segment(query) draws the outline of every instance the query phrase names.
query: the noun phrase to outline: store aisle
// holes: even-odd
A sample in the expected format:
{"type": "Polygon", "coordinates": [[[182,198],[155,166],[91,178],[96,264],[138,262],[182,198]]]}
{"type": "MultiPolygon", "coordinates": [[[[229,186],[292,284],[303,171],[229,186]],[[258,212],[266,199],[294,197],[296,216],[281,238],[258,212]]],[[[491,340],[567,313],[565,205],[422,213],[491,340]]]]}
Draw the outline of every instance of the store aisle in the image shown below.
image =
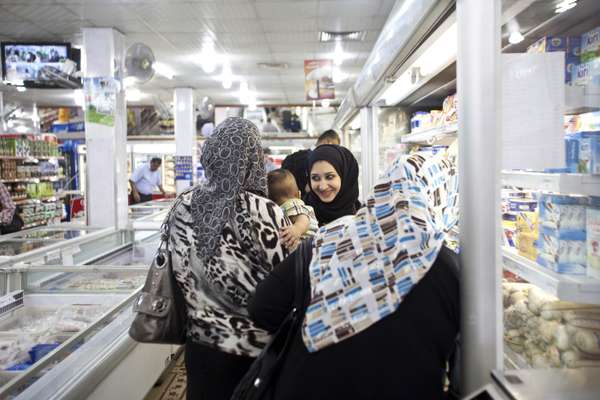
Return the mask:
{"type": "Polygon", "coordinates": [[[185,400],[186,396],[186,388],[187,384],[183,346],[176,359],[171,362],[159,380],[145,397],[144,400],[185,400]]]}

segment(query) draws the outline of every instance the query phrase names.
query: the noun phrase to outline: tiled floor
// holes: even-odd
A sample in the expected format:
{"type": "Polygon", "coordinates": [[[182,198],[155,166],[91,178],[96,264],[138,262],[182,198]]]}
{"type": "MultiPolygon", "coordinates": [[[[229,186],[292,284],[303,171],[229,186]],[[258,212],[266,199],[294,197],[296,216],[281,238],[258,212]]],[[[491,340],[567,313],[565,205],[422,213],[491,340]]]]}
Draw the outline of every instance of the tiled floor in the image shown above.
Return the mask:
{"type": "Polygon", "coordinates": [[[162,378],[150,392],[146,395],[145,400],[185,400],[186,396],[186,373],[184,361],[184,353],[182,350],[179,355],[167,368],[167,369],[161,378],[162,378]]]}

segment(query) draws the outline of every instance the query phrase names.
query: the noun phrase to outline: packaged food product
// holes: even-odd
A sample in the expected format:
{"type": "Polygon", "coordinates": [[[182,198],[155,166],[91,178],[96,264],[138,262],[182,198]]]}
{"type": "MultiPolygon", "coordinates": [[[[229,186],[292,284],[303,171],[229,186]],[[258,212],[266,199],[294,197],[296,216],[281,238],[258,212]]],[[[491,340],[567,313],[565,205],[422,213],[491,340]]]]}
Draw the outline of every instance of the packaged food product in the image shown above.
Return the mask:
{"type": "Polygon", "coordinates": [[[581,62],[587,62],[595,59],[600,57],[600,27],[599,27],[585,33],[581,37],[581,62]]]}
{"type": "Polygon", "coordinates": [[[587,209],[586,220],[586,224],[587,238],[586,242],[587,248],[587,275],[600,280],[600,197],[594,197],[590,199],[591,206],[587,209]]]}

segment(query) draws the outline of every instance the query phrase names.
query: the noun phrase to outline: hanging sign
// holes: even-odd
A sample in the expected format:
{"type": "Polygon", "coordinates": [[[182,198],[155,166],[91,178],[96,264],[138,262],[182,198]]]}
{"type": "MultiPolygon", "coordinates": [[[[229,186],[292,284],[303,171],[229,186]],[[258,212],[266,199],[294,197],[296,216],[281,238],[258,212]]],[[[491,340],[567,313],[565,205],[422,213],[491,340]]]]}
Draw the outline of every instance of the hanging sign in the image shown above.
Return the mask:
{"type": "Polygon", "coordinates": [[[179,156],[175,155],[175,180],[181,180],[192,181],[192,175],[193,171],[192,166],[192,156],[179,156]]]}
{"type": "Polygon", "coordinates": [[[85,109],[85,118],[86,122],[98,124],[113,127],[115,122],[117,83],[113,78],[84,78],[85,109]]]}
{"type": "Polygon", "coordinates": [[[335,99],[335,92],[333,80],[333,61],[328,59],[323,59],[319,60],[304,60],[305,84],[305,96],[308,101],[312,100],[335,99]]]}

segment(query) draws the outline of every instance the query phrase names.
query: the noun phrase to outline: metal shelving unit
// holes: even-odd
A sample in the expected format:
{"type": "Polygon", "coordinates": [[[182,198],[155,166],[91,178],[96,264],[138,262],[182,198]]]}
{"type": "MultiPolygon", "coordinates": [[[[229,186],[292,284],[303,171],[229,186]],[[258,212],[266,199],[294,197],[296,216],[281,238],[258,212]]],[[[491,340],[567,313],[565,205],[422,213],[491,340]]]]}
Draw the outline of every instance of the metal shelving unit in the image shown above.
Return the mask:
{"type": "Polygon", "coordinates": [[[600,304],[600,280],[585,276],[580,276],[563,274],[559,274],[545,268],[533,261],[521,256],[511,249],[504,248],[502,252],[502,257],[505,269],[517,275],[531,283],[543,289],[547,292],[562,300],[588,304],[600,304]]]}
{"type": "Polygon", "coordinates": [[[401,140],[403,144],[404,143],[428,143],[439,142],[440,140],[455,139],[458,133],[458,125],[456,124],[446,126],[438,127],[420,131],[403,136],[401,140]]]}
{"type": "Polygon", "coordinates": [[[518,171],[513,171],[503,170],[501,176],[501,181],[503,186],[513,186],[525,189],[537,190],[568,194],[595,195],[600,195],[600,176],[596,176],[587,174],[568,174],[564,173],[556,174],[538,172],[518,171]]]}

